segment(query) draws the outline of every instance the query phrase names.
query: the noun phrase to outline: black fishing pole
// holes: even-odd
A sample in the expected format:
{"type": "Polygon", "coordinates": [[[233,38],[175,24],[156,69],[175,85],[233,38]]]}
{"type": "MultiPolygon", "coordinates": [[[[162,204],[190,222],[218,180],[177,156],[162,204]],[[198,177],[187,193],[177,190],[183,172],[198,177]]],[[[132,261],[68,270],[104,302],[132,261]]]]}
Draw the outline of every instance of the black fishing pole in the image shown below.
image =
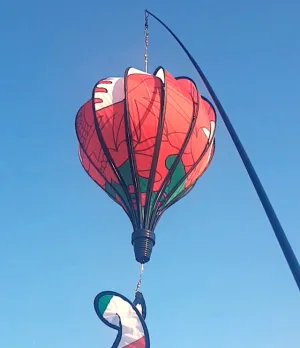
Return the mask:
{"type": "Polygon", "coordinates": [[[300,265],[277,216],[260,180],[250,160],[248,155],[237,134],[228,116],[210,84],[200,67],[193,57],[189,52],[184,45],[169,27],[157,17],[146,9],[144,13],[151,16],[155,19],[171,34],[187,55],[203,81],[217,108],[221,116],[235,146],[247,171],[271,225],[287,262],[289,266],[299,290],[300,290],[300,265]]]}

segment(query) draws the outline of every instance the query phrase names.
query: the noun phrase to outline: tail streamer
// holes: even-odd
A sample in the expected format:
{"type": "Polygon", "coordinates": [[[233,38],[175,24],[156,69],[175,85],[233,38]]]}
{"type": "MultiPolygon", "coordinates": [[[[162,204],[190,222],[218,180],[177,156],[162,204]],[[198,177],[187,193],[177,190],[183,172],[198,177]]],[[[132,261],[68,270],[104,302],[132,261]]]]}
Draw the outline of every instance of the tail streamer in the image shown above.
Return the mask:
{"type": "Polygon", "coordinates": [[[133,303],[124,296],[118,293],[111,291],[105,291],[100,293],[95,297],[94,306],[96,313],[102,322],[108,326],[118,331],[116,339],[111,348],[150,348],[150,342],[149,333],[145,322],[146,314],[146,305],[142,293],[137,292],[133,303]]]}

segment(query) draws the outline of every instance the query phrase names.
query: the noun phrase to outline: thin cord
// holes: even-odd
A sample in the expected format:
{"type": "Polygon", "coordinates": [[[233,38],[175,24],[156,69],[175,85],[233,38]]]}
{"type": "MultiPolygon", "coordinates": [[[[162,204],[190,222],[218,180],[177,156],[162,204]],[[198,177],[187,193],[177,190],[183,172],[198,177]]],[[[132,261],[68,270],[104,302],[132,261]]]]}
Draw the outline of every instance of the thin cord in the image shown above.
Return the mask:
{"type": "Polygon", "coordinates": [[[141,287],[142,281],[142,277],[144,270],[144,264],[141,264],[141,268],[139,278],[139,280],[136,287],[135,293],[139,292],[139,291],[141,287]]]}
{"type": "Polygon", "coordinates": [[[145,16],[144,33],[144,64],[145,72],[148,73],[148,39],[149,35],[148,30],[148,19],[149,15],[147,11],[145,11],[145,16]]]}

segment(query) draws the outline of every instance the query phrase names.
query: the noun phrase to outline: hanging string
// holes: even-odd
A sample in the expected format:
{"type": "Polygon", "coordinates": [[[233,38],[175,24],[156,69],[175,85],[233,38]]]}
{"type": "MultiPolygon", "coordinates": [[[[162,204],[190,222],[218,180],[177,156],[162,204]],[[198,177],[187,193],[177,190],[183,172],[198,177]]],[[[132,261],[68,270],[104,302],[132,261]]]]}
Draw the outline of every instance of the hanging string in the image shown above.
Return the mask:
{"type": "Polygon", "coordinates": [[[144,270],[144,264],[141,264],[140,274],[139,276],[139,280],[136,287],[135,291],[135,295],[140,290],[142,282],[142,278],[144,270]]]}
{"type": "Polygon", "coordinates": [[[145,11],[145,16],[144,33],[144,66],[146,74],[148,71],[148,39],[149,35],[148,30],[148,19],[149,15],[146,9],[145,11]]]}

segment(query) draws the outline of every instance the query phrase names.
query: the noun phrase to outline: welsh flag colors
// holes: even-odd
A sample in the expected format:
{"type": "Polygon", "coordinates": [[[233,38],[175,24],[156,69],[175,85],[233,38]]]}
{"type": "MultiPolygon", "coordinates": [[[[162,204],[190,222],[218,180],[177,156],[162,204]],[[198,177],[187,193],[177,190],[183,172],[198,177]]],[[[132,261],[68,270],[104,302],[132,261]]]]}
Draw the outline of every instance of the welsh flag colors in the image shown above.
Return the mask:
{"type": "Polygon", "coordinates": [[[145,323],[138,308],[133,305],[127,298],[117,293],[106,291],[108,292],[103,292],[97,295],[94,302],[95,310],[98,316],[106,325],[119,331],[119,334],[112,348],[146,348],[150,347],[148,331],[145,323]]]}

